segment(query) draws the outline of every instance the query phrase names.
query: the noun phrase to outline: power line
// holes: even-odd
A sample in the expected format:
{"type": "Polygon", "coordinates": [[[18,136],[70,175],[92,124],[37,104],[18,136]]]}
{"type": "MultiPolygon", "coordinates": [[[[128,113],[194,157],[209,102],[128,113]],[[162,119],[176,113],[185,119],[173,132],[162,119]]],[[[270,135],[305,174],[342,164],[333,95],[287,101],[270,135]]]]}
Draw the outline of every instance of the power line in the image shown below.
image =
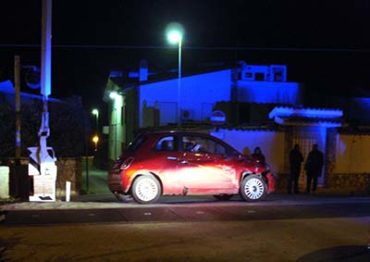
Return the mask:
{"type": "MultiPolygon", "coordinates": [[[[262,51],[285,52],[326,52],[349,53],[370,53],[370,49],[366,49],[360,48],[357,49],[353,48],[293,48],[289,47],[287,48],[273,47],[269,48],[263,47],[246,47],[224,46],[209,47],[201,46],[185,46],[182,48],[189,50],[221,51],[262,51]]],[[[55,44],[52,48],[81,49],[125,49],[129,50],[136,49],[172,49],[174,48],[169,46],[149,45],[88,45],[66,44],[55,44]]],[[[41,45],[35,44],[0,44],[0,48],[41,48],[41,45]]]]}

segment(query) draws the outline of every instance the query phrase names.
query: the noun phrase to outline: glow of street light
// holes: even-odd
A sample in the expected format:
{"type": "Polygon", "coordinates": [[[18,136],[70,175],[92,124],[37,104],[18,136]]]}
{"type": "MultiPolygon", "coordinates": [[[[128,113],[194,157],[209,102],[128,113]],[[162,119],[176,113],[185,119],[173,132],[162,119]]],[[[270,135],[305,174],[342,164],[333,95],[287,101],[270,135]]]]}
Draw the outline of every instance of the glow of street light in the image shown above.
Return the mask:
{"type": "Polygon", "coordinates": [[[99,136],[98,135],[94,135],[92,139],[93,143],[97,144],[99,141],[99,136]]]}
{"type": "Polygon", "coordinates": [[[166,27],[166,31],[167,39],[171,44],[176,44],[182,42],[184,31],[184,30],[181,24],[177,23],[171,23],[166,27]]]}
{"type": "Polygon", "coordinates": [[[92,139],[93,144],[94,142],[95,148],[94,150],[97,151],[97,145],[99,141],[99,136],[98,135],[94,135],[92,139]]]}
{"type": "Polygon", "coordinates": [[[113,92],[110,92],[109,97],[113,100],[118,99],[119,98],[119,94],[115,91],[111,91],[113,92]]]}
{"type": "Polygon", "coordinates": [[[99,114],[99,110],[95,108],[94,108],[91,113],[96,116],[100,115],[99,114]]]}
{"type": "Polygon", "coordinates": [[[170,31],[167,36],[168,40],[171,44],[176,44],[182,40],[182,36],[180,32],[176,31],[170,31]]]}

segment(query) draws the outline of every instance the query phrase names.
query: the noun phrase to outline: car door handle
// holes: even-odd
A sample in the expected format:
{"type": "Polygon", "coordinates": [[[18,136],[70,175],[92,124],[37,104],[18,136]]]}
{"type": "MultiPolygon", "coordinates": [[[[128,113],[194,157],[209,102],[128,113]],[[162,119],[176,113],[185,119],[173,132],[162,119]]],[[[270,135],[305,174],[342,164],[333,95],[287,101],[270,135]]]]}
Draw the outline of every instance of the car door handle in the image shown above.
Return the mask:
{"type": "Polygon", "coordinates": [[[172,156],[168,156],[167,159],[170,160],[177,160],[177,157],[172,156]]]}

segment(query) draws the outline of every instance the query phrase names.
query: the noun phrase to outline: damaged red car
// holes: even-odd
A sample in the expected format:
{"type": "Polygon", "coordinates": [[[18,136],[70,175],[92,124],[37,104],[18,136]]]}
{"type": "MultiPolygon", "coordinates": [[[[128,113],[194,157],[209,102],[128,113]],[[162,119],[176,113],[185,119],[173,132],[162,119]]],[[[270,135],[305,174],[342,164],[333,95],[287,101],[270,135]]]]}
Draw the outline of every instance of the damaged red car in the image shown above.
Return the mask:
{"type": "Polygon", "coordinates": [[[155,131],[141,134],[134,140],[115,163],[108,176],[109,190],[118,197],[125,195],[131,195],[135,201],[142,204],[155,202],[163,195],[212,195],[221,200],[227,200],[236,194],[240,194],[244,200],[249,201],[261,200],[267,194],[275,190],[275,180],[267,165],[245,156],[229,145],[217,138],[204,133],[184,131],[155,131]]]}

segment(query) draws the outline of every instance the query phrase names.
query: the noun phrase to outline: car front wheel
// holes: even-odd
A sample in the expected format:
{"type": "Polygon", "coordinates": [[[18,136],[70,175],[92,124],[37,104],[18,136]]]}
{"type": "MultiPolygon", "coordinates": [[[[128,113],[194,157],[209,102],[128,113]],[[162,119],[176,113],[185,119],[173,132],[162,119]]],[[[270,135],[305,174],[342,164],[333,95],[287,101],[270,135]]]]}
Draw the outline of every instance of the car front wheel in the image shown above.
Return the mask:
{"type": "Polygon", "coordinates": [[[266,184],[263,180],[262,177],[255,175],[249,175],[243,179],[240,189],[240,193],[244,200],[249,201],[255,201],[263,199],[266,194],[267,190],[266,184]]]}
{"type": "Polygon", "coordinates": [[[156,202],[159,198],[161,194],[161,187],[159,181],[155,178],[151,176],[141,176],[136,179],[135,180],[132,187],[132,195],[135,201],[139,203],[144,204],[156,202]]]}

